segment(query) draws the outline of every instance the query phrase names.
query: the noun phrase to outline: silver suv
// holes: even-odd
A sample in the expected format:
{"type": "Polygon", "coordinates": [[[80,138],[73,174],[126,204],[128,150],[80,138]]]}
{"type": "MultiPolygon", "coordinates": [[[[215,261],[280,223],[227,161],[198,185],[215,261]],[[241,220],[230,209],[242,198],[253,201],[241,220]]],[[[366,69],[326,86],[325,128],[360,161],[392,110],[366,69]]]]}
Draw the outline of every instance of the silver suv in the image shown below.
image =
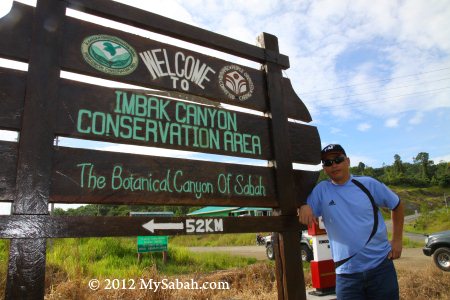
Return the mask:
{"type": "Polygon", "coordinates": [[[428,235],[425,241],[425,246],[423,249],[423,253],[428,256],[433,255],[433,259],[437,267],[446,272],[450,271],[450,230],[446,231],[440,232],[428,235]]]}
{"type": "MultiPolygon", "coordinates": [[[[312,238],[308,233],[306,230],[302,232],[300,232],[301,236],[300,244],[302,261],[310,262],[313,258],[312,239],[312,238]]],[[[265,243],[266,249],[266,254],[269,259],[273,260],[274,258],[274,252],[272,240],[272,236],[268,234],[268,236],[263,237],[265,243]]]]}

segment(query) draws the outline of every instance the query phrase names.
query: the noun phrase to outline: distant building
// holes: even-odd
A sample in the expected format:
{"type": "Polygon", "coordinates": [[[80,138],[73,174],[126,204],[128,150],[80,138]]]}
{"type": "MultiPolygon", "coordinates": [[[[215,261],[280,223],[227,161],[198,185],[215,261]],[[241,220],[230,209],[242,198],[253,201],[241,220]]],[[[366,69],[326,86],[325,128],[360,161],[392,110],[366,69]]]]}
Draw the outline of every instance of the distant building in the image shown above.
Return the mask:
{"type": "Polygon", "coordinates": [[[269,216],[273,213],[271,208],[246,207],[234,207],[212,206],[207,206],[195,211],[188,214],[188,216],[208,217],[213,216],[211,217],[238,216],[236,217],[243,216],[269,216]]]}

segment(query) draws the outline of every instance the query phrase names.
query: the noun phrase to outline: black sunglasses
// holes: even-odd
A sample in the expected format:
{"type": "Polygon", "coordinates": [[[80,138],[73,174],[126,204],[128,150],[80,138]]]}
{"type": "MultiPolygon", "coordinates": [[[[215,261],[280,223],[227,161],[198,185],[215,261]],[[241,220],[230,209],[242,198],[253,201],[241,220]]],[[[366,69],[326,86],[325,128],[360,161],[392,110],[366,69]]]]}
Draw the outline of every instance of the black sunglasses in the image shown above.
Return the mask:
{"type": "Polygon", "coordinates": [[[333,159],[329,159],[325,160],[322,161],[323,166],[329,167],[332,166],[333,162],[336,164],[339,164],[345,161],[345,157],[344,156],[340,156],[333,159]]]}

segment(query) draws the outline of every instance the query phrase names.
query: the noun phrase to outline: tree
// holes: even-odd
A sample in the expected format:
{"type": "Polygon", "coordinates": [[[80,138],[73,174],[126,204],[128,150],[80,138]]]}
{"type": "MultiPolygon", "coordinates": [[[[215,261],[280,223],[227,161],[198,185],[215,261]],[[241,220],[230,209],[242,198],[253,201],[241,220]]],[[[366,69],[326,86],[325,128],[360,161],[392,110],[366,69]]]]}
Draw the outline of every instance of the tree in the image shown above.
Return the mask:
{"type": "Polygon", "coordinates": [[[426,152],[420,152],[413,160],[415,164],[419,164],[420,166],[420,177],[423,179],[430,179],[429,167],[432,165],[433,165],[433,161],[430,161],[429,158],[429,154],[426,152]]]}
{"type": "Polygon", "coordinates": [[[358,170],[359,174],[364,175],[364,173],[366,166],[363,162],[359,162],[358,166],[358,170]]]}
{"type": "Polygon", "coordinates": [[[404,167],[401,158],[398,154],[395,154],[394,157],[394,174],[396,175],[400,175],[404,174],[404,167]]]}
{"type": "Polygon", "coordinates": [[[440,162],[436,167],[435,178],[438,185],[442,187],[449,187],[450,185],[450,163],[446,162],[440,162]]]}

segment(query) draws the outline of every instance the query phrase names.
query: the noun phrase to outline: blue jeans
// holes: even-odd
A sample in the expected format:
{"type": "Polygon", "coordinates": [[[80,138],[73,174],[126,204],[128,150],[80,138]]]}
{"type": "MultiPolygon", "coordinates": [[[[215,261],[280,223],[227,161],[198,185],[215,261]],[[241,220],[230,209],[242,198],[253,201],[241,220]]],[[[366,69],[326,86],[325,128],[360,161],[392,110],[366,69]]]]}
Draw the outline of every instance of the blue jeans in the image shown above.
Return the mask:
{"type": "Polygon", "coordinates": [[[343,274],[336,274],[336,294],[338,300],[359,300],[366,299],[395,300],[399,300],[399,290],[396,271],[393,262],[386,258],[380,265],[373,269],[361,273],[343,274]]]}

